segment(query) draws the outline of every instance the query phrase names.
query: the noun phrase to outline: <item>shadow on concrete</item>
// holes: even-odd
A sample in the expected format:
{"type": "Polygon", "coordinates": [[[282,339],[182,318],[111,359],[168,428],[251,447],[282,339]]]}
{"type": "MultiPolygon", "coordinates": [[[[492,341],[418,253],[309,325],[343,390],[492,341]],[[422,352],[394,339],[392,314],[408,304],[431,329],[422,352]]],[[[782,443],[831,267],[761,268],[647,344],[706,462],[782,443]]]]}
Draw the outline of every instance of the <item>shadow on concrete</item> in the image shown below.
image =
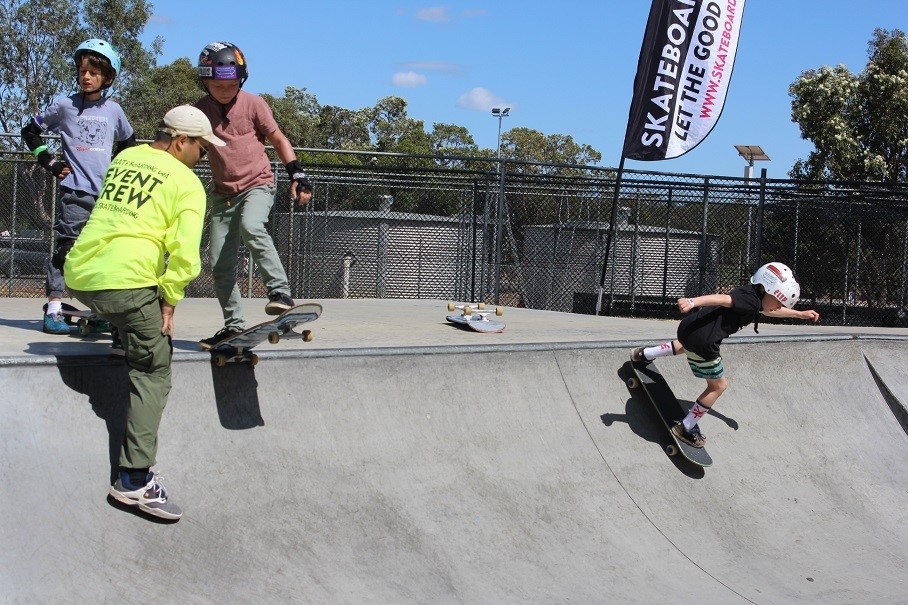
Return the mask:
{"type": "MultiPolygon", "coordinates": [[[[658,445],[661,450],[665,452],[666,447],[674,444],[655,408],[641,389],[631,389],[627,384],[627,380],[633,373],[628,360],[616,371],[619,378],[624,382],[629,394],[629,398],[626,402],[624,414],[605,413],[600,416],[602,423],[607,427],[616,422],[626,423],[635,435],[651,443],[658,445]]],[[[689,462],[682,455],[667,456],[683,474],[691,478],[700,479],[705,476],[704,468],[689,462]]],[[[681,404],[689,409],[692,403],[682,401],[681,404]]]]}
{"type": "Polygon", "coordinates": [[[116,481],[119,464],[120,449],[125,436],[126,414],[129,399],[130,385],[127,365],[121,361],[107,359],[72,357],[58,358],[58,369],[63,383],[74,391],[88,396],[94,414],[105,421],[109,435],[108,444],[110,467],[110,485],[116,481]]]}
{"type": "Polygon", "coordinates": [[[258,384],[253,366],[249,363],[241,362],[229,363],[219,368],[212,361],[211,365],[212,380],[218,416],[221,424],[224,428],[232,430],[242,430],[266,425],[261,413],[258,394],[258,384]]]}

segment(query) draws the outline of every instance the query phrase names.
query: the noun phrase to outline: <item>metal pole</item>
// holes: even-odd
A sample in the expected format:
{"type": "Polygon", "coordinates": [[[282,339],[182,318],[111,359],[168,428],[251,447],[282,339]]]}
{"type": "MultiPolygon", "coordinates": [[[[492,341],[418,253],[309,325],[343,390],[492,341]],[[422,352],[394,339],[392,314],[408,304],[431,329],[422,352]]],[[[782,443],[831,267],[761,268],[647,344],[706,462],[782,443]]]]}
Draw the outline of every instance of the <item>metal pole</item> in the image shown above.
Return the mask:
{"type": "Polygon", "coordinates": [[[665,232],[665,241],[663,259],[662,301],[664,305],[667,303],[667,280],[668,274],[669,258],[671,219],[673,189],[669,186],[667,200],[667,208],[665,232]]]}
{"type": "MultiPolygon", "coordinates": [[[[620,159],[613,195],[612,208],[609,229],[607,233],[603,256],[603,261],[595,311],[596,316],[600,314],[602,307],[602,299],[611,246],[616,232],[617,212],[619,197],[621,180],[623,175],[625,159],[623,155],[620,159]]],[[[606,311],[607,314],[611,312],[611,299],[614,297],[610,297],[609,305],[606,311]]]]}
{"type": "Polygon", "coordinates": [[[758,209],[757,216],[755,258],[754,265],[749,267],[749,271],[752,275],[761,264],[763,231],[766,187],[767,169],[761,169],[761,175],[759,191],[758,209]]]}
{"type": "Polygon", "coordinates": [[[494,265],[495,269],[494,290],[494,305],[500,304],[500,293],[502,264],[502,237],[504,217],[505,176],[504,163],[499,157],[499,186],[498,207],[496,221],[495,252],[495,258],[494,265]]]}
{"type": "Polygon", "coordinates": [[[705,177],[704,181],[703,196],[702,200],[703,206],[701,221],[701,237],[699,257],[698,293],[703,293],[705,286],[705,275],[707,259],[708,233],[707,235],[708,215],[709,177],[705,177]]]}

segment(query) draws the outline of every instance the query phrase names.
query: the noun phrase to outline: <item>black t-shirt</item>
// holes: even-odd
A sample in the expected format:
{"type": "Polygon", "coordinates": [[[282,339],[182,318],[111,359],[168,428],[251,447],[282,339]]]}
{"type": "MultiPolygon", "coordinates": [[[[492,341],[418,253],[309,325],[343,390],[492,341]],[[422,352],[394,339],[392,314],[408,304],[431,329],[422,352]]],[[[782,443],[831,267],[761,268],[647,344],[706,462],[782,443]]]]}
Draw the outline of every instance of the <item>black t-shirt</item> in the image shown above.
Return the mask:
{"type": "Polygon", "coordinates": [[[686,350],[693,352],[707,360],[714,359],[719,356],[719,346],[724,338],[736,332],[756,320],[763,303],[755,285],[747,285],[733,289],[729,294],[732,299],[732,307],[701,307],[690,313],[680,321],[677,333],[677,337],[686,350]]]}

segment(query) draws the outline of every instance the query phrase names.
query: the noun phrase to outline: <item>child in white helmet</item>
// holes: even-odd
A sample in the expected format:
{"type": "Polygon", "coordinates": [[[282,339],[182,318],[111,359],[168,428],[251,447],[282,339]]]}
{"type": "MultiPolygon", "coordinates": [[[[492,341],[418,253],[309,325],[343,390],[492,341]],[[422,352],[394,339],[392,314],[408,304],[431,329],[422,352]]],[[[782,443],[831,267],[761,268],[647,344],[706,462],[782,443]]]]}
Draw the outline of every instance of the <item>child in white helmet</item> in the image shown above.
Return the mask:
{"type": "Polygon", "coordinates": [[[752,277],[749,285],[735,288],[728,294],[712,294],[690,298],[678,298],[679,309],[688,315],[680,322],[675,340],[651,347],[637,347],[631,351],[631,361],[648,363],[658,357],[686,353],[689,365],[695,377],[706,379],[706,387],[684,419],[671,428],[677,437],[695,447],[703,447],[706,440],[697,426],[699,419],[709,411],[728,386],[720,353],[720,345],[725,338],[753,322],[757,331],[759,312],[771,317],[804,319],[818,322],[819,314],[814,310],[797,311],[793,308],[800,295],[800,287],[790,268],[778,261],[761,266],[752,277]]]}

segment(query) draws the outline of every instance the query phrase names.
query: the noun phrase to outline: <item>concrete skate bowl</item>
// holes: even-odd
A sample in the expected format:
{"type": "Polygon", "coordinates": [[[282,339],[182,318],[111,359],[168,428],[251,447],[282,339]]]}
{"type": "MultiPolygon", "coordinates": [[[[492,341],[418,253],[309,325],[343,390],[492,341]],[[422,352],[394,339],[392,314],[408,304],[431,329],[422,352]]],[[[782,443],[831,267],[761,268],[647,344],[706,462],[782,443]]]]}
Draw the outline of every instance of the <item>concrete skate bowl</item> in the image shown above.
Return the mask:
{"type": "MultiPolygon", "coordinates": [[[[127,384],[116,361],[65,358],[28,364],[9,359],[0,368],[0,388],[5,395],[0,435],[3,482],[0,498],[3,548],[0,582],[3,602],[123,602],[130,594],[167,603],[371,602],[778,603],[900,603],[908,596],[908,435],[893,410],[908,398],[908,349],[902,341],[835,339],[827,341],[730,342],[723,348],[732,386],[702,425],[715,466],[704,470],[664,455],[668,437],[648,403],[623,383],[627,346],[518,346],[485,352],[456,350],[326,351],[263,357],[258,366],[213,367],[207,356],[188,354],[174,365],[174,389],[160,431],[159,471],[185,515],[178,524],[158,523],[113,506],[104,498],[127,384]]],[[[680,357],[657,362],[679,399],[691,401],[703,388],[680,357]]]]}

